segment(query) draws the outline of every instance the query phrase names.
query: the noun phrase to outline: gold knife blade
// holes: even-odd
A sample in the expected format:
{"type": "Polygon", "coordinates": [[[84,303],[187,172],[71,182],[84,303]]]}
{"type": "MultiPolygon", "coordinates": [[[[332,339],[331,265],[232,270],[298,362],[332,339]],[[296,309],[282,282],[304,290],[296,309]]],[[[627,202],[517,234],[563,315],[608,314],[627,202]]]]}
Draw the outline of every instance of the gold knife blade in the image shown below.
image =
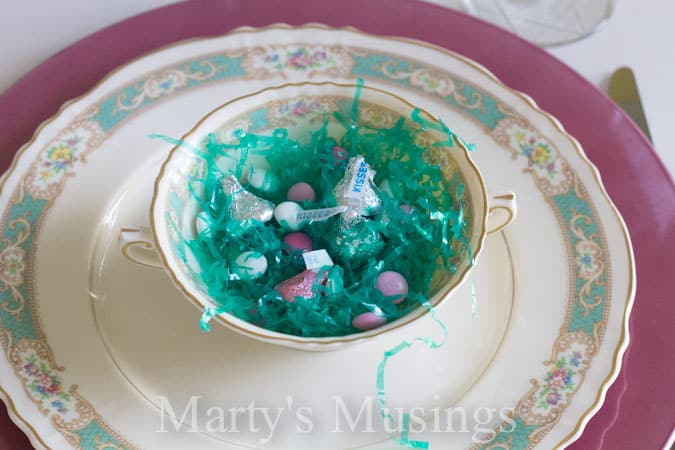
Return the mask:
{"type": "Polygon", "coordinates": [[[631,118],[641,129],[648,139],[652,141],[651,136],[642,105],[634,75],[632,70],[628,67],[621,67],[614,72],[611,77],[609,83],[608,94],[631,118]]]}

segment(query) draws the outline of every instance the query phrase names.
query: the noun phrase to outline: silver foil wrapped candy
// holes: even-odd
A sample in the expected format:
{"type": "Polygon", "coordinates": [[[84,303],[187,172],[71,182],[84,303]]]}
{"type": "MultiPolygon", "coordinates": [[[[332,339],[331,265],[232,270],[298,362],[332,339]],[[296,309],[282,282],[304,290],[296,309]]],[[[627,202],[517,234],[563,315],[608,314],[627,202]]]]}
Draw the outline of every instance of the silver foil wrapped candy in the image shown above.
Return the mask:
{"type": "Polygon", "coordinates": [[[355,209],[350,209],[338,218],[337,232],[331,249],[334,255],[343,259],[365,259],[376,255],[383,249],[384,245],[381,235],[375,228],[370,220],[362,216],[355,209]]]}
{"type": "Polygon", "coordinates": [[[363,216],[372,216],[378,213],[382,206],[382,201],[378,194],[373,180],[374,176],[374,172],[367,163],[362,156],[356,156],[349,159],[343,178],[338,182],[333,191],[335,197],[338,204],[347,206],[363,216]]]}
{"type": "Polygon", "coordinates": [[[245,190],[234,175],[225,175],[221,181],[221,186],[230,199],[228,209],[229,217],[246,227],[252,226],[256,223],[265,223],[272,219],[274,211],[274,204],[255,195],[245,190]]]}

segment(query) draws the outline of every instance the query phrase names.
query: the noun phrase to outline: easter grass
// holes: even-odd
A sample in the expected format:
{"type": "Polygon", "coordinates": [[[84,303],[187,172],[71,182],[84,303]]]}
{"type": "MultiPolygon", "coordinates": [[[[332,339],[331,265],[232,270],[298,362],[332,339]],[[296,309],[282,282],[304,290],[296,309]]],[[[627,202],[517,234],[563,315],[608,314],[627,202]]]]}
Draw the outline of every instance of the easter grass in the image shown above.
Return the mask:
{"type": "Polygon", "coordinates": [[[443,123],[426,120],[417,109],[407,118],[401,116],[391,128],[375,128],[359,118],[360,89],[358,85],[349,111],[333,113],[301,139],[290,139],[288,129],[278,127],[269,136],[236,130],[233,142],[220,140],[215,134],[209,134],[198,148],[191,149],[201,161],[205,170],[188,182],[192,195],[206,215],[207,226],[194,239],[182,238],[198,263],[200,280],[216,306],[205,308],[200,324],[207,331],[210,319],[217,314],[227,313],[272,331],[303,337],[343,336],[359,332],[351,323],[358,315],[369,312],[385,318],[389,324],[419,307],[429,308],[428,302],[434,274],[456,272],[458,262],[471,257],[468,239],[470,225],[465,214],[464,186],[460,179],[444,177],[441,166],[431,161],[430,151],[445,151],[461,142],[443,123]],[[266,223],[235,220],[227,213],[233,202],[240,201],[237,194],[226,195],[221,186],[222,178],[233,173],[238,179],[251,179],[257,169],[250,160],[263,156],[272,170],[274,189],[260,190],[244,182],[242,188],[275,204],[285,201],[288,189],[297,182],[307,182],[315,189],[315,200],[300,202],[304,210],[334,207],[340,203],[332,191],[344,176],[347,160],[361,155],[376,173],[375,182],[381,185],[385,179],[389,188],[377,191],[382,203],[379,213],[361,222],[352,231],[357,236],[374,235],[379,237],[377,248],[366,254],[344,252],[336,243],[339,232],[338,217],[306,223],[301,230],[311,238],[314,249],[327,249],[336,264],[320,268],[313,284],[311,298],[297,296],[292,303],[282,298],[275,286],[305,270],[302,254],[287,247],[283,240],[288,231],[274,220],[266,223]],[[406,278],[409,290],[404,302],[394,303],[395,297],[385,297],[376,287],[377,276],[384,271],[396,271],[406,278]],[[235,265],[236,257],[249,250],[264,255],[268,263],[267,271],[256,280],[242,275],[248,268],[235,265]],[[331,120],[341,125],[342,133],[328,133],[331,120]],[[429,128],[440,131],[444,140],[430,140],[429,128]],[[231,167],[227,173],[220,169],[224,166],[231,167]]]}

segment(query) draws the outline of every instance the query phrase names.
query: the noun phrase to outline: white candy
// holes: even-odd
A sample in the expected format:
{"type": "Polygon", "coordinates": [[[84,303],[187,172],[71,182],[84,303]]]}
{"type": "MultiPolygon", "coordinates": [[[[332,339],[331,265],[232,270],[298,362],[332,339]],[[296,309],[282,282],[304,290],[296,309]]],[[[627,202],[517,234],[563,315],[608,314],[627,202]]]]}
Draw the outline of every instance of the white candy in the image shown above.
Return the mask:
{"type": "Polygon", "coordinates": [[[197,214],[195,221],[195,227],[198,235],[201,234],[205,229],[208,237],[210,233],[210,217],[207,212],[203,211],[197,214]]]}
{"type": "Polygon", "coordinates": [[[291,231],[297,231],[301,229],[304,223],[305,222],[297,219],[297,214],[304,209],[297,203],[289,201],[285,201],[276,206],[274,212],[274,216],[277,222],[284,228],[291,231]]]}
{"type": "Polygon", "coordinates": [[[277,190],[279,183],[276,176],[271,172],[264,169],[255,169],[255,167],[249,175],[248,181],[251,186],[264,192],[269,192],[277,190]]]}
{"type": "Polygon", "coordinates": [[[251,251],[241,253],[235,260],[233,270],[233,272],[243,280],[253,280],[261,277],[266,272],[268,265],[267,259],[262,253],[251,251]]]}

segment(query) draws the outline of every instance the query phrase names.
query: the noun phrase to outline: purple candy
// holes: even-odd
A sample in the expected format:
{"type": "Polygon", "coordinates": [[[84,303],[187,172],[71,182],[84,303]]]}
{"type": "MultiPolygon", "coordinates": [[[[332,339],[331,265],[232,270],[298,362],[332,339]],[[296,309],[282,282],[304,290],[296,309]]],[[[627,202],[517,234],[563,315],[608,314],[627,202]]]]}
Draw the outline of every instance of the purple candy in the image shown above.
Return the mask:
{"type": "Polygon", "coordinates": [[[393,301],[394,305],[401,302],[405,299],[408,292],[408,285],[406,280],[400,273],[393,271],[385,271],[379,275],[376,281],[376,287],[384,296],[388,297],[397,296],[393,301]]]}
{"type": "Polygon", "coordinates": [[[303,253],[312,250],[312,243],[311,239],[307,234],[300,232],[293,232],[286,235],[283,240],[285,244],[289,251],[298,251],[302,250],[303,253]]]}
{"type": "Polygon", "coordinates": [[[359,315],[354,318],[352,322],[352,326],[362,331],[372,330],[381,326],[385,324],[387,320],[385,317],[376,314],[371,312],[367,312],[359,315]]]}
{"type": "Polygon", "coordinates": [[[293,185],[289,190],[287,194],[287,199],[294,202],[311,201],[315,201],[315,194],[314,190],[310,184],[304,182],[300,182],[293,185]]]}

